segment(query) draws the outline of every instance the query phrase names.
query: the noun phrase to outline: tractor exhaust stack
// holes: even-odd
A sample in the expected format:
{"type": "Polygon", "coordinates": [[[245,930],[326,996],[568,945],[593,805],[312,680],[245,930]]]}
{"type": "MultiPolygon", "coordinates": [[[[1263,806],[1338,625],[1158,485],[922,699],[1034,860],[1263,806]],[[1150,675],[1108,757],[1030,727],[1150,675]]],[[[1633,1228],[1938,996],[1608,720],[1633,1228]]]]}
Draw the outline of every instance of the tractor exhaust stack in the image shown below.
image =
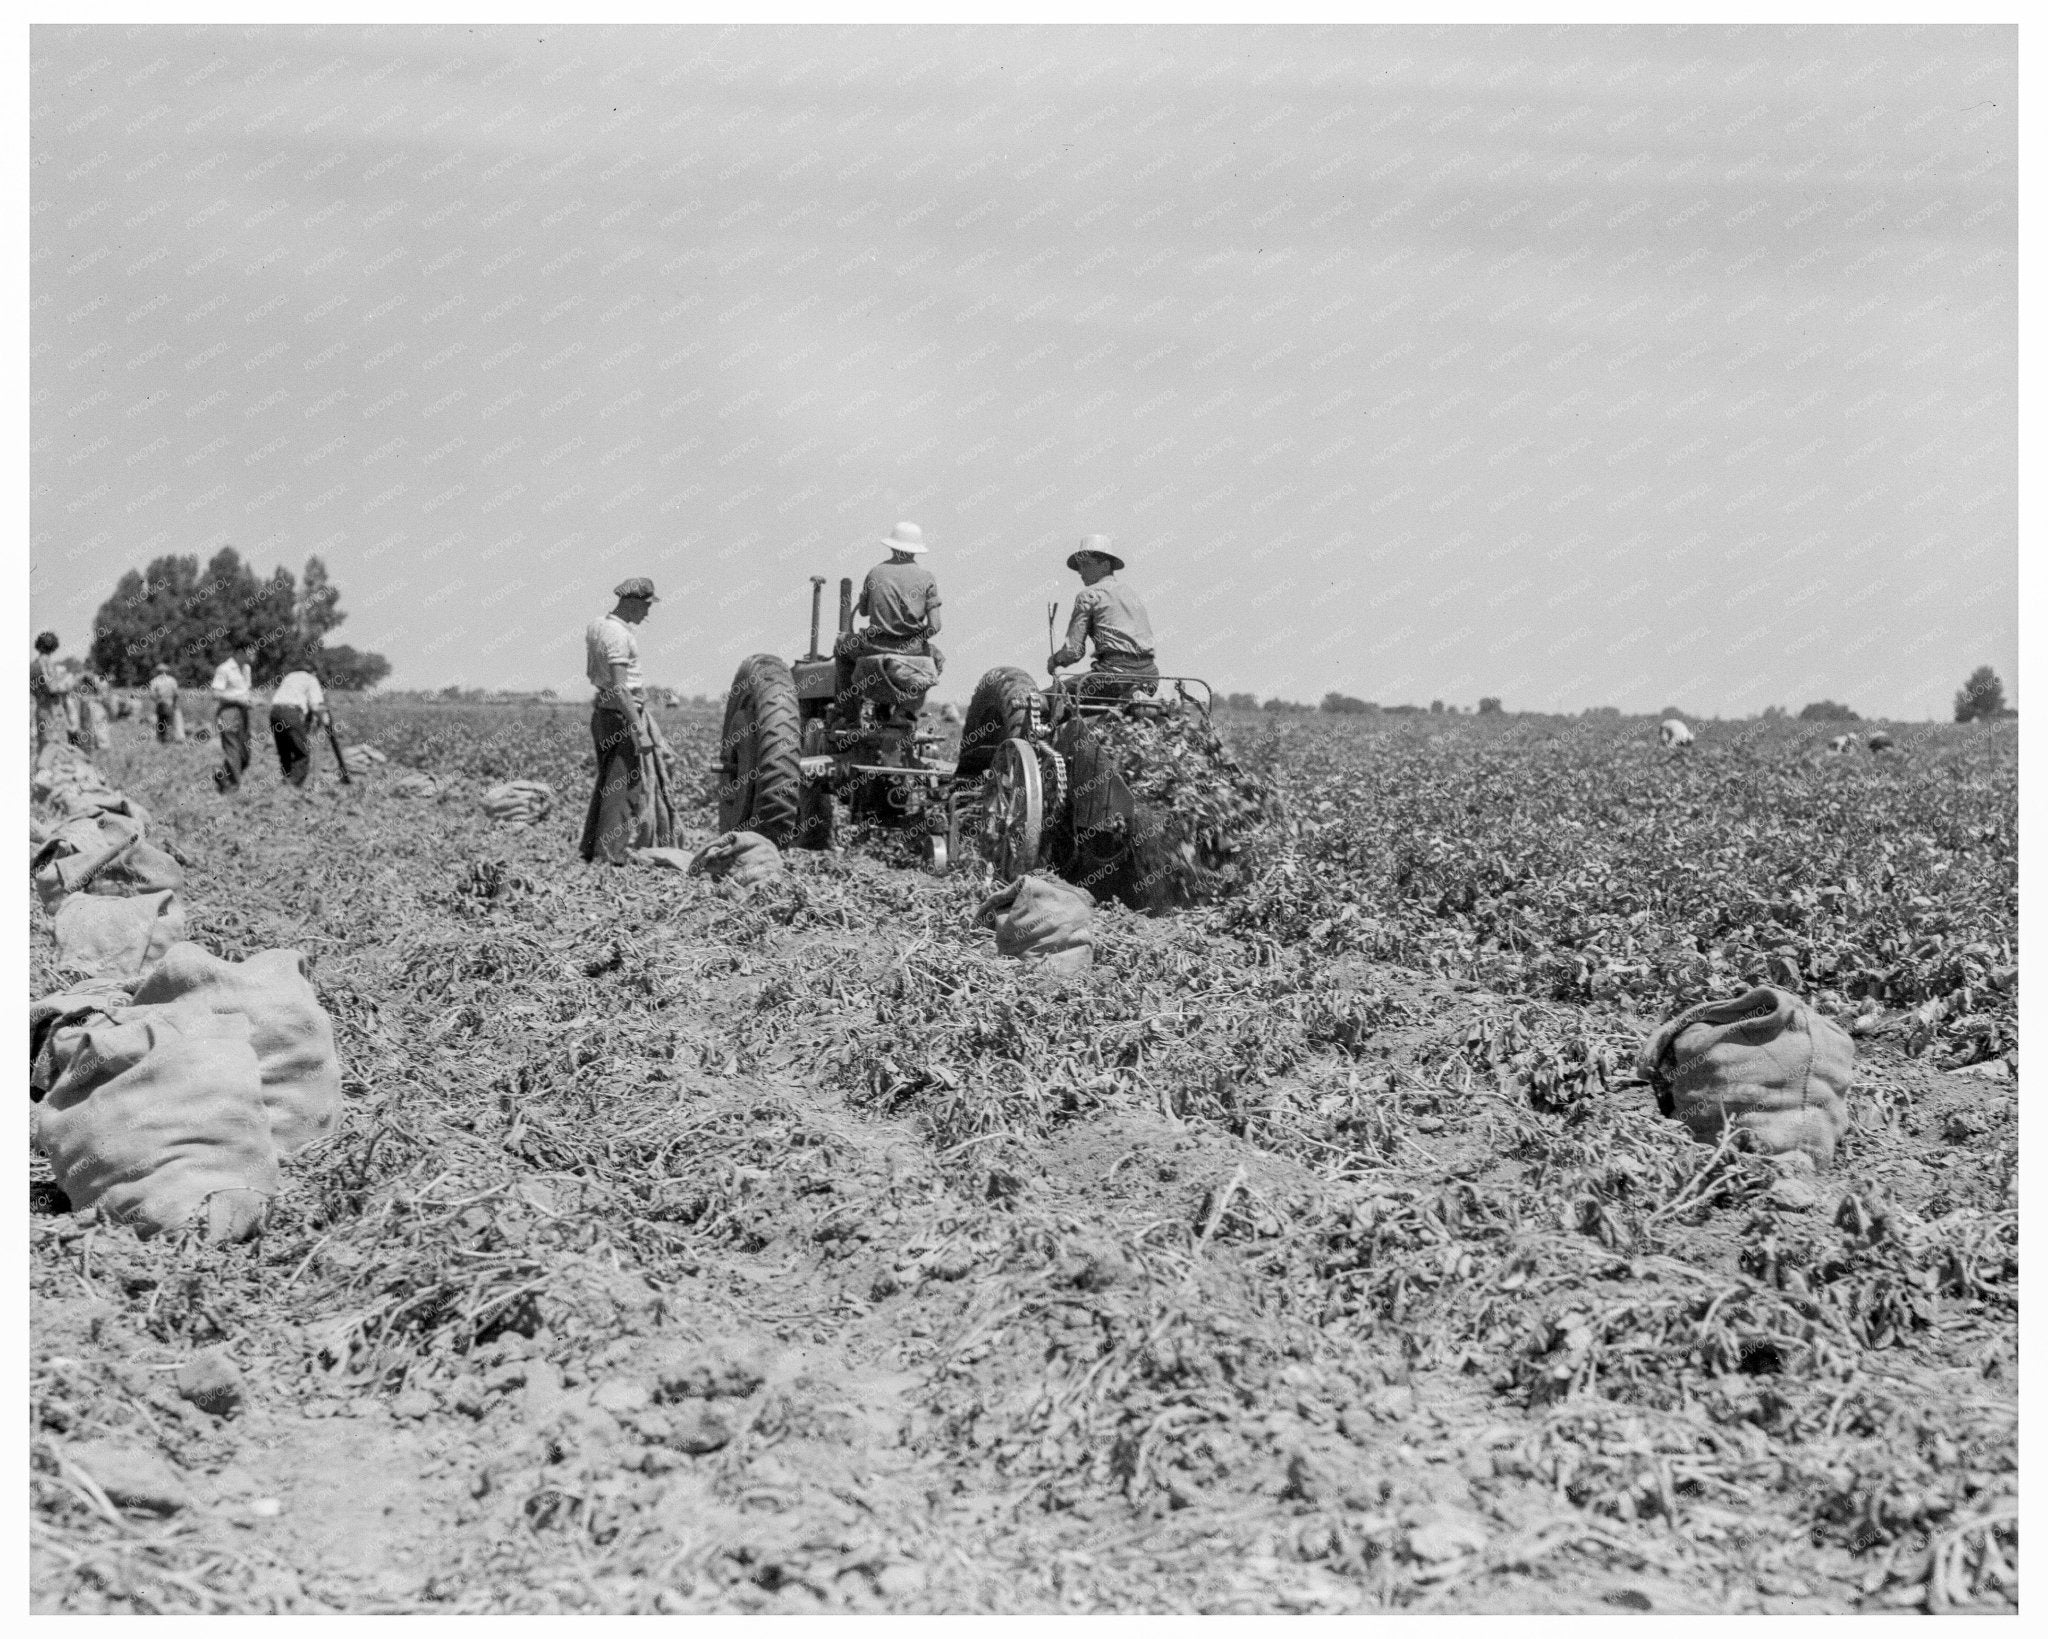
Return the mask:
{"type": "Polygon", "coordinates": [[[827,577],[810,576],[813,589],[810,626],[810,641],[809,652],[805,658],[810,661],[817,661],[823,658],[818,647],[821,613],[822,593],[827,577]]]}
{"type": "Polygon", "coordinates": [[[850,577],[842,577],[839,589],[839,606],[838,629],[842,636],[850,634],[853,628],[853,584],[850,577]]]}

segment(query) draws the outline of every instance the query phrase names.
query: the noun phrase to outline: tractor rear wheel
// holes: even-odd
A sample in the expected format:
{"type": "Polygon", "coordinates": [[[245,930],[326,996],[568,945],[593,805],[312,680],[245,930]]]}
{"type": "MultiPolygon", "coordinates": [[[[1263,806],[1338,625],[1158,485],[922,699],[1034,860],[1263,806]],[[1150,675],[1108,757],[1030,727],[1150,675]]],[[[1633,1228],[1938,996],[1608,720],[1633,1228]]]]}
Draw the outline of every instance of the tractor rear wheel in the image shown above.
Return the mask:
{"type": "Polygon", "coordinates": [[[778,657],[759,653],[742,662],[729,693],[721,738],[718,788],[720,827],[725,831],[754,831],[780,847],[787,844],[797,824],[801,794],[799,714],[794,680],[787,665],[778,657]]]}
{"type": "Polygon", "coordinates": [[[988,771],[1000,746],[1008,739],[1028,738],[1031,704],[1039,689],[1034,679],[1020,668],[1005,666],[988,670],[977,684],[964,719],[958,757],[957,775],[964,779],[979,779],[988,771]]]}

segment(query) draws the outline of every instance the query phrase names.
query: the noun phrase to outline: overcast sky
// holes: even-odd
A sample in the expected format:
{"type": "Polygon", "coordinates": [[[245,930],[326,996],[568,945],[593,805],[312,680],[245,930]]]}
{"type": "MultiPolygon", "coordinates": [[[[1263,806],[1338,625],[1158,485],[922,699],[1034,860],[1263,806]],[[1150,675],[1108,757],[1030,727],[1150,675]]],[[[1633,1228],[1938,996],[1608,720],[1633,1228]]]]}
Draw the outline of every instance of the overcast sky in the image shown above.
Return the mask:
{"type": "Polygon", "coordinates": [[[804,649],[810,574],[859,576],[899,517],[922,525],[946,602],[949,697],[1003,661],[1043,670],[1046,603],[1077,589],[1061,562],[1083,532],[1111,533],[1151,611],[1164,667],[1255,693],[1575,710],[1596,704],[1732,715],[1831,696],[1871,715],[1942,716],[1965,673],[1988,660],[2016,692],[2016,33],[2011,29],[48,28],[32,33],[32,617],[77,653],[118,574],[159,554],[237,547],[263,571],[324,556],[352,616],[338,637],[391,658],[393,686],[583,686],[582,627],[625,574],[652,574],[663,597],[642,636],[653,680],[715,693],[747,653],[804,649]]]}

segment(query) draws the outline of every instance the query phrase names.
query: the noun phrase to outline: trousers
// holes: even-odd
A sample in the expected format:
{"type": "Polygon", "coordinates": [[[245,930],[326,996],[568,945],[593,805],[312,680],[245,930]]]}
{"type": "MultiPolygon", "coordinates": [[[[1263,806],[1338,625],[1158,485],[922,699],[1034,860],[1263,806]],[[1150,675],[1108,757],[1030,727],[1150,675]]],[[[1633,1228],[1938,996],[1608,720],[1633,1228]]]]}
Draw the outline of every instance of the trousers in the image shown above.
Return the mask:
{"type": "Polygon", "coordinates": [[[218,708],[216,722],[223,758],[222,767],[214,774],[216,788],[224,792],[238,788],[242,774],[247,770],[250,760],[248,707],[242,704],[224,701],[218,708]]]}
{"type": "Polygon", "coordinates": [[[270,714],[270,724],[282,774],[286,781],[294,786],[303,786],[311,769],[311,749],[308,715],[298,707],[273,705],[270,714]]]}
{"type": "Polygon", "coordinates": [[[591,728],[597,761],[596,777],[580,840],[580,856],[586,863],[629,864],[629,850],[642,845],[646,824],[646,797],[633,720],[621,711],[601,707],[593,709],[591,728]]]}

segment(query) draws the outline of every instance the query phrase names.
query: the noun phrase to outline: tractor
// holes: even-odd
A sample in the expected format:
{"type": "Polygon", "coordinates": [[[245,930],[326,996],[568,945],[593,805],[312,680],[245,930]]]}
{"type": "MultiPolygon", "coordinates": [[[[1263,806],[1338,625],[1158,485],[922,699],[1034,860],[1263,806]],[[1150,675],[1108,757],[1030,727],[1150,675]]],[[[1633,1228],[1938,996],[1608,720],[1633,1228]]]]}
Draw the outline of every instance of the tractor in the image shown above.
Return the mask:
{"type": "Polygon", "coordinates": [[[924,730],[918,718],[936,669],[892,664],[896,655],[847,656],[852,632],[852,581],[840,580],[838,638],[831,655],[818,648],[824,577],[812,576],[811,651],[790,663],[759,653],[742,662],[729,692],[721,737],[718,788],[720,828],[754,830],[779,845],[821,849],[831,845],[837,796],[855,816],[916,833],[924,863],[937,872],[959,863],[968,838],[1004,883],[1044,866],[1094,893],[1155,913],[1182,902],[1163,809],[1133,793],[1119,749],[1117,725],[1157,723],[1183,712],[1198,712],[1206,729],[1214,694],[1202,679],[1180,676],[1138,679],[1090,673],[1060,678],[1044,688],[1019,667],[996,667],[980,679],[963,720],[957,762],[937,755],[944,737],[924,730]]]}
{"type": "Polygon", "coordinates": [[[852,580],[840,580],[837,642],[831,655],[818,648],[824,577],[813,575],[810,652],[788,664],[775,655],[755,654],[741,664],[728,697],[721,736],[717,794],[721,828],[754,830],[779,845],[823,850],[833,842],[835,796],[845,799],[851,814],[896,829],[916,831],[926,864],[943,872],[957,855],[958,834],[941,799],[955,770],[933,754],[944,740],[919,723],[924,696],[938,673],[923,657],[876,654],[846,657],[853,627],[852,580]]]}

